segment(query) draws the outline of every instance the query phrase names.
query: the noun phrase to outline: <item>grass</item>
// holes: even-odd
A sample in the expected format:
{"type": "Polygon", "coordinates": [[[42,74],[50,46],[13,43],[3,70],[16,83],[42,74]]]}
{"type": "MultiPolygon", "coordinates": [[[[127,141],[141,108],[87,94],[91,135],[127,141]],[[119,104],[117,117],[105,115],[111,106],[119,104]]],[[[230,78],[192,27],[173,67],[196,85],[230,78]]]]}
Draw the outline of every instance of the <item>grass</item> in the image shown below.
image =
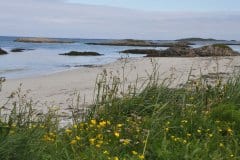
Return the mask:
{"type": "Polygon", "coordinates": [[[228,46],[223,44],[213,44],[214,47],[218,47],[224,49],[232,50],[231,47],[228,46]]]}
{"type": "Polygon", "coordinates": [[[135,85],[130,86],[124,91],[126,84],[120,82],[119,78],[115,77],[108,78],[107,74],[106,72],[98,78],[95,101],[90,110],[79,118],[76,114],[72,116],[72,124],[65,127],[60,127],[56,109],[50,109],[47,114],[38,114],[32,108],[33,104],[31,100],[27,100],[24,96],[20,96],[20,92],[17,93],[20,103],[13,103],[13,107],[11,113],[6,116],[1,114],[0,131],[0,160],[26,160],[31,159],[38,160],[59,160],[63,159],[74,160],[139,160],[143,159],[154,160],[235,160],[240,159],[240,84],[239,77],[234,77],[223,83],[219,78],[214,84],[209,84],[203,79],[193,80],[185,86],[180,88],[170,88],[163,84],[159,84],[155,74],[149,77],[149,81],[139,93],[135,85]]]}

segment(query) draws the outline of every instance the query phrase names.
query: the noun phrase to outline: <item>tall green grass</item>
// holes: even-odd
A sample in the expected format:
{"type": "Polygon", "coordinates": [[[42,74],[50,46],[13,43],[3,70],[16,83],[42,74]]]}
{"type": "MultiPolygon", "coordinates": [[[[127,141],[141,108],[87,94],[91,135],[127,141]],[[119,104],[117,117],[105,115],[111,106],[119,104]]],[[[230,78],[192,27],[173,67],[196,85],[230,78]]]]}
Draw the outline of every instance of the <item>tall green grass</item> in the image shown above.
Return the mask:
{"type": "Polygon", "coordinates": [[[190,81],[185,87],[169,88],[167,79],[164,83],[159,83],[157,71],[149,76],[149,81],[144,84],[144,88],[139,89],[137,83],[127,86],[127,84],[118,77],[111,76],[105,70],[102,75],[98,77],[96,84],[96,95],[94,99],[94,103],[84,115],[72,115],[72,124],[64,127],[60,127],[59,122],[59,118],[55,109],[50,109],[47,114],[40,114],[34,111],[32,101],[21,95],[20,89],[14,96],[18,96],[20,101],[13,103],[11,112],[6,116],[1,114],[0,131],[0,159],[3,160],[59,160],[63,159],[84,160],[136,160],[140,159],[159,160],[235,160],[240,159],[240,92],[240,83],[238,75],[233,77],[223,83],[221,79],[216,79],[215,83],[210,84],[202,78],[190,81]]]}

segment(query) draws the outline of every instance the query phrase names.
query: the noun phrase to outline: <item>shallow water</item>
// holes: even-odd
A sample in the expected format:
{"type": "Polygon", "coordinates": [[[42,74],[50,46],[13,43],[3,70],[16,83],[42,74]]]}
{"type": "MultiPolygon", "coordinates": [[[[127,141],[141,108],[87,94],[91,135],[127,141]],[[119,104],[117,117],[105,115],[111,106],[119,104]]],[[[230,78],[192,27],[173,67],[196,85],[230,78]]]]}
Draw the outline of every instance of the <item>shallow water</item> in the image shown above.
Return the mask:
{"type": "MultiPolygon", "coordinates": [[[[108,63],[113,62],[120,58],[125,57],[140,57],[144,55],[133,55],[119,54],[119,52],[128,49],[146,48],[159,49],[167,49],[164,47],[140,47],[118,46],[107,46],[87,45],[84,43],[107,41],[105,40],[99,40],[73,39],[77,43],[57,44],[52,44],[44,43],[40,44],[36,43],[29,43],[13,42],[18,37],[0,37],[0,48],[1,48],[9,52],[9,54],[0,56],[0,77],[13,78],[19,78],[35,76],[49,74],[56,72],[72,69],[80,66],[89,65],[99,65],[108,63]],[[88,56],[74,56],[76,57],[58,55],[70,51],[92,51],[97,52],[105,55],[96,57],[88,56]],[[32,50],[26,50],[28,51],[13,53],[9,51],[14,48],[34,49],[32,50]]],[[[231,46],[234,50],[240,51],[240,46],[231,46]]],[[[192,47],[198,47],[206,44],[198,44],[192,47]]],[[[161,41],[164,43],[167,41],[161,41]]]]}

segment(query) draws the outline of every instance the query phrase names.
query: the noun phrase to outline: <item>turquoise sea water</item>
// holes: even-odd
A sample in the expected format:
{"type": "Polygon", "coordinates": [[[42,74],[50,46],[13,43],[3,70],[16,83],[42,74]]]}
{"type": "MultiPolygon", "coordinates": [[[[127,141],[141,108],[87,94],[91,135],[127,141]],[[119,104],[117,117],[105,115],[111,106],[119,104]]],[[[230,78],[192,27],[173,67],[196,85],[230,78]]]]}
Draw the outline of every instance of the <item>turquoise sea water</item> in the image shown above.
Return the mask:
{"type": "MultiPolygon", "coordinates": [[[[18,37],[0,37],[0,47],[10,53],[6,55],[0,55],[0,77],[13,78],[21,78],[42,75],[50,74],[56,72],[77,68],[86,65],[99,65],[108,63],[113,62],[120,58],[128,56],[133,57],[140,57],[143,55],[129,55],[119,54],[120,51],[128,49],[145,48],[156,48],[154,47],[140,47],[118,46],[106,46],[88,45],[84,43],[107,41],[105,40],[83,39],[74,39],[75,43],[59,44],[52,44],[44,43],[40,44],[36,43],[29,43],[13,42],[18,37]],[[70,51],[94,51],[105,55],[103,56],[92,57],[90,56],[78,56],[74,57],[68,56],[62,56],[58,54],[65,53],[70,51]],[[14,48],[34,49],[21,52],[15,53],[9,51],[14,48]]],[[[234,50],[240,51],[240,46],[231,46],[234,50]]],[[[195,47],[205,45],[200,42],[196,45],[192,47],[195,47]]],[[[164,49],[166,48],[157,47],[157,49],[164,49]]],[[[166,41],[162,41],[163,43],[166,41]]]]}

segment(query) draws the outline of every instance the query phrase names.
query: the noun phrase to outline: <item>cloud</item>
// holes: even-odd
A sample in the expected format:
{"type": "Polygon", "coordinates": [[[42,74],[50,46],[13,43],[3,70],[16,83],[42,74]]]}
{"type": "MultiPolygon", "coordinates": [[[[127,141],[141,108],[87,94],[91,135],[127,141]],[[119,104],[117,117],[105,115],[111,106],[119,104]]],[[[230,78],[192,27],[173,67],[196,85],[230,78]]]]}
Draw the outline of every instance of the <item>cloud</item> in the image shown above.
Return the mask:
{"type": "Polygon", "coordinates": [[[10,0],[1,2],[0,19],[0,35],[42,36],[59,37],[94,38],[128,38],[151,39],[171,39],[196,36],[197,37],[211,37],[225,39],[239,39],[237,34],[240,27],[240,12],[151,12],[113,7],[109,7],[77,4],[67,4],[60,0],[43,0],[45,1],[29,0],[10,0]]]}

